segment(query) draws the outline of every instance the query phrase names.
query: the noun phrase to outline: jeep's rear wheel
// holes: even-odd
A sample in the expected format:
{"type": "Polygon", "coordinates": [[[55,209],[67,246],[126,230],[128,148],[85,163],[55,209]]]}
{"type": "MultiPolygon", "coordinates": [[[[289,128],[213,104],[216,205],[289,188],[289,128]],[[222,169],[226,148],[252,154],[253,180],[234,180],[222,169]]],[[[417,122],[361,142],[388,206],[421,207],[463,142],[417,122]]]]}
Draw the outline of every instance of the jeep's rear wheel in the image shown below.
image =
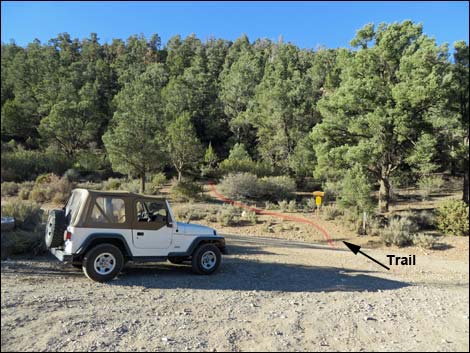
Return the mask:
{"type": "Polygon", "coordinates": [[[94,281],[103,282],[109,281],[116,277],[121,270],[124,264],[124,258],[122,253],[119,248],[111,244],[100,244],[88,251],[83,260],[83,269],[86,276],[94,281]]]}
{"type": "Polygon", "coordinates": [[[46,227],[45,238],[45,243],[47,248],[54,248],[58,247],[62,245],[64,241],[64,232],[66,228],[65,212],[62,210],[51,210],[49,214],[46,227]]]}
{"type": "Polygon", "coordinates": [[[221,261],[221,253],[219,249],[215,245],[211,244],[203,244],[196,249],[193,255],[192,260],[192,269],[195,273],[200,274],[208,275],[214,273],[220,267],[221,261]]]}

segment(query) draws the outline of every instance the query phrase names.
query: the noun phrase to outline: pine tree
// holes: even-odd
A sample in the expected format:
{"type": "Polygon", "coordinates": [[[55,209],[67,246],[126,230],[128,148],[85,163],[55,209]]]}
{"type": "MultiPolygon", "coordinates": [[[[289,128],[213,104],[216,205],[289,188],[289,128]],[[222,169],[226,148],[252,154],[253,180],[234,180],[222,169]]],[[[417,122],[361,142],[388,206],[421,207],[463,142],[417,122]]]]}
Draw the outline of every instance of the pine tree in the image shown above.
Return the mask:
{"type": "Polygon", "coordinates": [[[141,192],[145,192],[145,177],[148,172],[161,170],[165,164],[165,127],[163,100],[161,96],[161,91],[167,81],[167,75],[162,64],[153,64],[133,82],[127,85],[118,94],[115,99],[116,109],[108,131],[104,134],[103,140],[114,171],[141,178],[141,192]]]}
{"type": "Polygon", "coordinates": [[[182,180],[183,173],[200,162],[202,151],[202,147],[197,137],[191,122],[191,119],[188,113],[183,113],[172,122],[168,128],[168,149],[171,161],[178,174],[178,181],[182,180]]]}
{"type": "Polygon", "coordinates": [[[318,105],[325,120],[313,129],[312,135],[318,160],[317,175],[340,175],[357,163],[368,171],[376,182],[380,184],[379,197],[379,211],[388,211],[390,199],[390,177],[399,170],[415,147],[417,141],[429,128],[433,113],[433,109],[440,106],[442,99],[442,82],[446,61],[446,47],[438,47],[433,39],[423,35],[421,25],[415,25],[409,21],[388,25],[382,24],[376,29],[370,24],[359,31],[351,44],[360,47],[354,55],[348,60],[342,73],[342,80],[339,88],[330,94],[325,95],[318,105]]]}

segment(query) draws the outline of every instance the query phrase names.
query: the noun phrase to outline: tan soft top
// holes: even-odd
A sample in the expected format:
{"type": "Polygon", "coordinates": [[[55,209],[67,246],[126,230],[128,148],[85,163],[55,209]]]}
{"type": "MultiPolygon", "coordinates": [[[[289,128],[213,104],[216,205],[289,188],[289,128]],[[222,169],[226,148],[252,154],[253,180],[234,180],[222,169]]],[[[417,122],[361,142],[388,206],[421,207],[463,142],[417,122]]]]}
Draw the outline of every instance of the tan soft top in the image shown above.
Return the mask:
{"type": "Polygon", "coordinates": [[[163,197],[154,195],[148,195],[135,193],[123,190],[101,191],[103,190],[93,190],[78,188],[77,188],[72,191],[78,190],[76,191],[83,191],[88,192],[91,196],[95,196],[99,195],[108,196],[130,197],[136,197],[151,198],[161,200],[166,200],[163,197]]]}

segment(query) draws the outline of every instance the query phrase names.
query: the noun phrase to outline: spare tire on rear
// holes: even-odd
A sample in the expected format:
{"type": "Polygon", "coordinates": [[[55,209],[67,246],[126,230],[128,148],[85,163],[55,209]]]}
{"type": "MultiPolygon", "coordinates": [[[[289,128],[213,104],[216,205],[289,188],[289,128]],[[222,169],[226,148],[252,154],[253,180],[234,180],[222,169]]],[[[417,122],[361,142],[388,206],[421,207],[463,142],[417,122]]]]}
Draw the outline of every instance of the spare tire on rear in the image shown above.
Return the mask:
{"type": "Polygon", "coordinates": [[[51,210],[49,213],[48,220],[46,225],[45,242],[47,248],[55,248],[59,247],[63,244],[64,240],[64,232],[66,229],[65,211],[61,210],[51,210]]]}

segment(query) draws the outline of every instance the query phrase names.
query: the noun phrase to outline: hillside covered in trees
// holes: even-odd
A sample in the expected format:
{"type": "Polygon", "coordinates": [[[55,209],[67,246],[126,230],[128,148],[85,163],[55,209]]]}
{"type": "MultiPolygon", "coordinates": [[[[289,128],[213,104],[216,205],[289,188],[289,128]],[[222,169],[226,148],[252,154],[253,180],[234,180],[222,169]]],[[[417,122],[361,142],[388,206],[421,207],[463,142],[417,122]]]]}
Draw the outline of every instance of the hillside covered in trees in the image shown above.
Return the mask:
{"type": "Polygon", "coordinates": [[[233,172],[248,172],[258,175],[290,175],[300,184],[309,177],[320,184],[349,183],[349,188],[364,193],[379,189],[379,210],[388,210],[391,185],[406,180],[414,183],[442,172],[464,176],[463,198],[468,204],[469,130],[469,51],[466,41],[438,46],[434,40],[424,34],[421,25],[407,21],[392,24],[368,25],[357,31],[348,48],[310,50],[299,48],[293,44],[260,39],[250,41],[245,35],[233,41],[211,38],[204,42],[192,35],[183,39],[177,34],[164,45],[156,34],[147,39],[142,35],[100,44],[97,33],[79,41],[63,33],[43,44],[36,40],[25,47],[2,43],[1,56],[1,99],[2,181],[30,180],[47,171],[62,174],[71,167],[88,179],[107,178],[115,172],[139,178],[145,188],[145,178],[161,171],[181,177],[215,177],[233,172]]]}

